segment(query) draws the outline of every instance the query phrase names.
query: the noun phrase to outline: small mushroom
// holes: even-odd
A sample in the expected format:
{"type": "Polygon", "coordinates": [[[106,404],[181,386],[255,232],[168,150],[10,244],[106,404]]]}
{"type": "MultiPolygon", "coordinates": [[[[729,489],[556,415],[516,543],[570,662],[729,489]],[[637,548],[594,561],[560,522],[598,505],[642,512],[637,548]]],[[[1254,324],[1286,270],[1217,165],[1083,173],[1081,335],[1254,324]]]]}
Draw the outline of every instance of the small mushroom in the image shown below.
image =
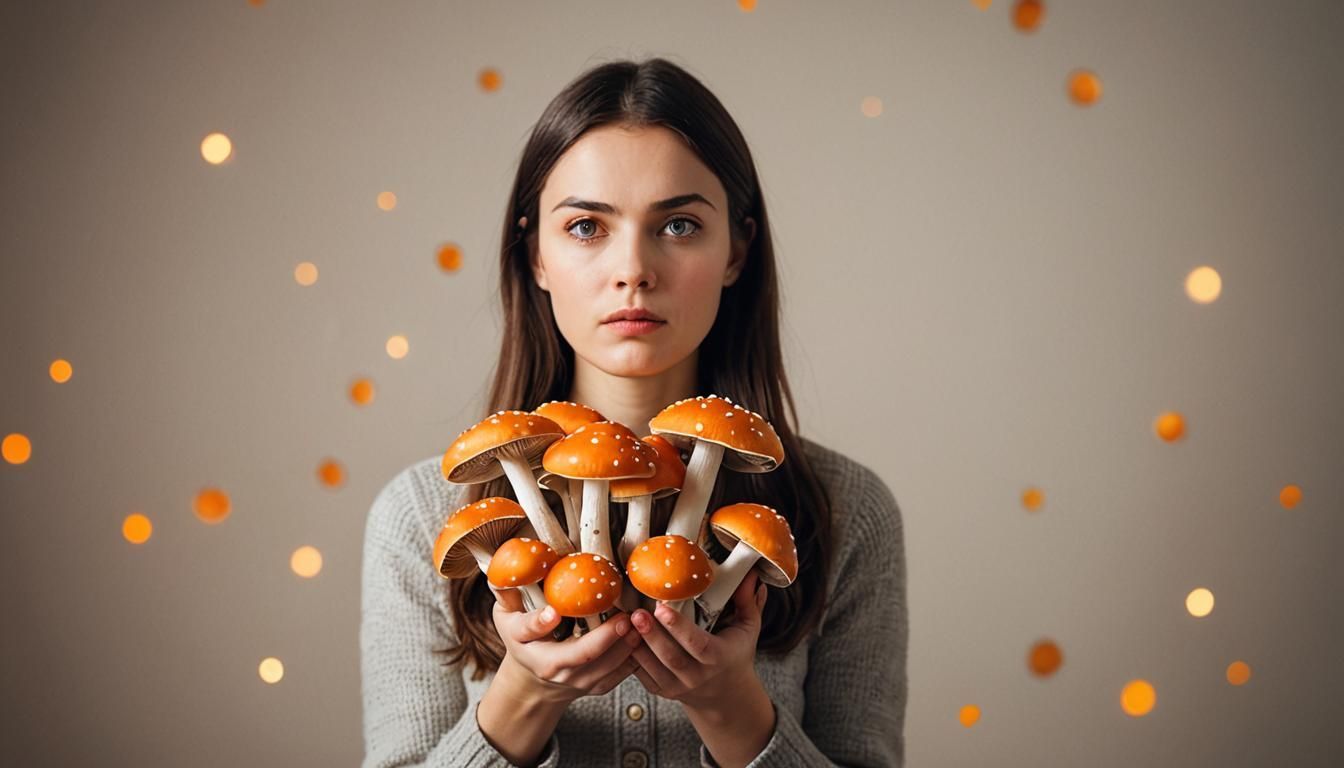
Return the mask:
{"type": "Polygon", "coordinates": [[[795,580],[798,570],[797,551],[791,529],[786,519],[771,507],[753,503],[737,503],[720,508],[710,516],[710,528],[718,539],[730,552],[726,560],[716,568],[713,584],[696,599],[704,613],[704,628],[712,629],[726,603],[753,566],[757,567],[761,581],[774,587],[786,587],[795,580]]]}
{"type": "Polygon", "coordinates": [[[783,445],[773,427],[761,416],[715,395],[680,400],[666,407],[649,422],[651,432],[661,435],[679,449],[691,451],[684,484],[668,523],[666,533],[678,535],[697,541],[720,465],[727,469],[740,472],[759,473],[773,471],[784,459],[783,445]]]}
{"type": "Polygon", "coordinates": [[[517,537],[508,540],[499,545],[490,560],[486,574],[491,585],[498,589],[518,589],[529,598],[529,611],[547,605],[542,588],[537,584],[543,580],[561,556],[542,541],[526,537],[517,537]]]}
{"type": "Polygon", "coordinates": [[[463,505],[447,517],[433,548],[432,563],[443,578],[461,578],[469,576],[476,570],[487,572],[493,555],[500,544],[516,534],[527,521],[525,511],[515,501],[502,497],[491,497],[463,505]]]}
{"type": "Polygon", "coordinates": [[[667,602],[671,608],[694,620],[694,599],[710,587],[715,576],[710,558],[701,547],[684,537],[676,535],[663,535],[648,539],[633,551],[626,563],[626,570],[629,581],[638,591],[654,599],[667,602]]]}
{"type": "Polygon", "coordinates": [[[584,482],[580,525],[581,551],[600,555],[609,561],[614,559],[608,525],[609,484],[613,480],[651,476],[655,471],[655,450],[644,443],[627,427],[615,422],[597,422],[578,427],[576,431],[551,445],[543,455],[543,469],[561,477],[580,480],[584,482]]]}
{"type": "Polygon", "coordinates": [[[543,583],[544,597],[560,616],[584,618],[588,631],[595,629],[600,623],[602,613],[613,607],[620,593],[622,575],[616,564],[598,554],[580,552],[563,556],[552,566],[543,583]]]}

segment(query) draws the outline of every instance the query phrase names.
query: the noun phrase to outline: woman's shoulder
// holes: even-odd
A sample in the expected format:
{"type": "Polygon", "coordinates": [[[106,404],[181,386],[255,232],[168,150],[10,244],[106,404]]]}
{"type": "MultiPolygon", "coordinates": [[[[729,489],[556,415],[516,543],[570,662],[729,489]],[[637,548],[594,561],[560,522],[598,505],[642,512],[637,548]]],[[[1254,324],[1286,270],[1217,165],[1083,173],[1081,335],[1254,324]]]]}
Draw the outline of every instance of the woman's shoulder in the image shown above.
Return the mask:
{"type": "Polygon", "coordinates": [[[434,542],[448,514],[460,507],[466,495],[467,487],[449,483],[441,472],[441,456],[432,456],[417,460],[395,472],[376,494],[369,511],[367,526],[369,535],[383,535],[403,541],[434,542]]]}
{"type": "Polygon", "coordinates": [[[800,435],[799,439],[809,462],[826,492],[831,507],[837,554],[844,554],[866,541],[901,541],[903,527],[901,509],[889,485],[869,466],[837,450],[800,435]]]}

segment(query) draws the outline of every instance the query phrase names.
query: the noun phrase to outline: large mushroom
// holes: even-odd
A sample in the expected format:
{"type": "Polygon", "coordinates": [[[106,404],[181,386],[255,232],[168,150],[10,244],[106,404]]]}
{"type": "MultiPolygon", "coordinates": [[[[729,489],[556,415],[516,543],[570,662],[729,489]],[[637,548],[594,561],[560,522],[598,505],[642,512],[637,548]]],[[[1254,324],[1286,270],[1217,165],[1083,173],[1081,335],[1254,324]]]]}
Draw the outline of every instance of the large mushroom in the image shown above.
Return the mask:
{"type": "Polygon", "coordinates": [[[717,509],[710,518],[710,527],[721,544],[730,551],[726,560],[715,569],[713,584],[696,599],[704,613],[704,629],[711,629],[731,596],[753,567],[757,567],[760,581],[775,587],[786,587],[795,580],[798,570],[797,550],[789,524],[783,516],[768,506],[752,503],[737,503],[717,509]]]}
{"type": "Polygon", "coordinates": [[[651,476],[655,471],[655,450],[642,442],[627,426],[608,421],[586,424],[550,446],[543,455],[543,468],[553,474],[582,481],[583,485],[580,527],[581,551],[597,554],[609,561],[614,560],[608,523],[609,484],[613,480],[651,476]]]}
{"type": "Polygon", "coordinates": [[[633,551],[626,563],[626,572],[630,583],[640,592],[656,600],[668,602],[669,606],[694,622],[694,599],[710,587],[715,575],[710,558],[700,546],[684,537],[676,535],[663,535],[648,539],[633,551]]]}
{"type": "Polygon", "coordinates": [[[514,537],[499,545],[489,563],[486,575],[491,585],[497,589],[519,589],[527,599],[529,611],[547,605],[542,588],[538,584],[544,580],[550,569],[561,558],[557,552],[542,541],[526,537],[514,537]]]}
{"type": "Polygon", "coordinates": [[[483,573],[487,572],[493,555],[500,544],[516,534],[526,522],[526,513],[515,501],[502,497],[491,497],[463,505],[447,517],[433,547],[432,562],[442,578],[461,578],[469,576],[478,569],[483,573]]]}
{"type": "MultiPolygon", "coordinates": [[[[582,481],[562,477],[543,471],[537,480],[541,486],[556,493],[561,499],[565,511],[567,533],[576,548],[579,544],[579,510],[582,487],[582,481]]],[[[534,409],[533,413],[550,419],[558,424],[569,435],[579,427],[585,424],[607,420],[600,412],[585,405],[566,401],[549,401],[534,409]]]]}
{"type": "Polygon", "coordinates": [[[584,618],[588,631],[595,629],[600,623],[602,613],[610,609],[615,603],[620,593],[621,573],[616,564],[598,554],[579,552],[564,556],[552,566],[543,583],[544,595],[547,602],[560,616],[584,618]]]}
{"type": "Polygon", "coordinates": [[[715,395],[683,399],[666,407],[649,422],[651,432],[661,435],[679,449],[691,451],[684,484],[665,533],[680,535],[697,542],[720,465],[729,470],[750,473],[771,472],[784,461],[783,445],[773,427],[760,415],[715,395]]]}
{"type": "Polygon", "coordinates": [[[542,495],[532,468],[551,444],[564,437],[564,430],[551,419],[523,411],[512,410],[498,412],[462,432],[447,450],[442,461],[442,473],[448,481],[457,484],[472,484],[485,482],[506,474],[529,521],[540,539],[562,555],[575,550],[542,495]]]}

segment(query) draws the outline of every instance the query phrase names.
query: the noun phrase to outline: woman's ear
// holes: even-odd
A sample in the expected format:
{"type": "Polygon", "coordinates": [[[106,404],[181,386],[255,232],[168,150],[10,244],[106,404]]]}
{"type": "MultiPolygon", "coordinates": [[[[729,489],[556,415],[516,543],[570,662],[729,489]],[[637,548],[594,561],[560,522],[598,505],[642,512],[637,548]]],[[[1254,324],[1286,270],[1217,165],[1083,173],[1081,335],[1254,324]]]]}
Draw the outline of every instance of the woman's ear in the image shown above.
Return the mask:
{"type": "Polygon", "coordinates": [[[742,272],[752,243],[756,232],[756,223],[751,217],[747,217],[744,221],[743,225],[746,230],[746,235],[744,239],[733,238],[731,248],[730,259],[725,274],[724,286],[730,286],[734,284],[742,272]]]}

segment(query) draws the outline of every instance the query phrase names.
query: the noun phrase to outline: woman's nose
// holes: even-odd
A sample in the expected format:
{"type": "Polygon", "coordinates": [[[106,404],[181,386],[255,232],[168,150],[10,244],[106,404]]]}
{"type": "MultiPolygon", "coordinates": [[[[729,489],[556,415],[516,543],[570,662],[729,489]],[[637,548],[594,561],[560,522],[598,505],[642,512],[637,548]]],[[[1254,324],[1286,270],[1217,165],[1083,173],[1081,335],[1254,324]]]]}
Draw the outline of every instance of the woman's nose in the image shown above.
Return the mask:
{"type": "Polygon", "coordinates": [[[646,290],[655,287],[657,280],[652,264],[651,244],[647,243],[643,237],[637,235],[629,239],[617,257],[618,261],[614,269],[613,282],[617,288],[638,287],[646,290]]]}

